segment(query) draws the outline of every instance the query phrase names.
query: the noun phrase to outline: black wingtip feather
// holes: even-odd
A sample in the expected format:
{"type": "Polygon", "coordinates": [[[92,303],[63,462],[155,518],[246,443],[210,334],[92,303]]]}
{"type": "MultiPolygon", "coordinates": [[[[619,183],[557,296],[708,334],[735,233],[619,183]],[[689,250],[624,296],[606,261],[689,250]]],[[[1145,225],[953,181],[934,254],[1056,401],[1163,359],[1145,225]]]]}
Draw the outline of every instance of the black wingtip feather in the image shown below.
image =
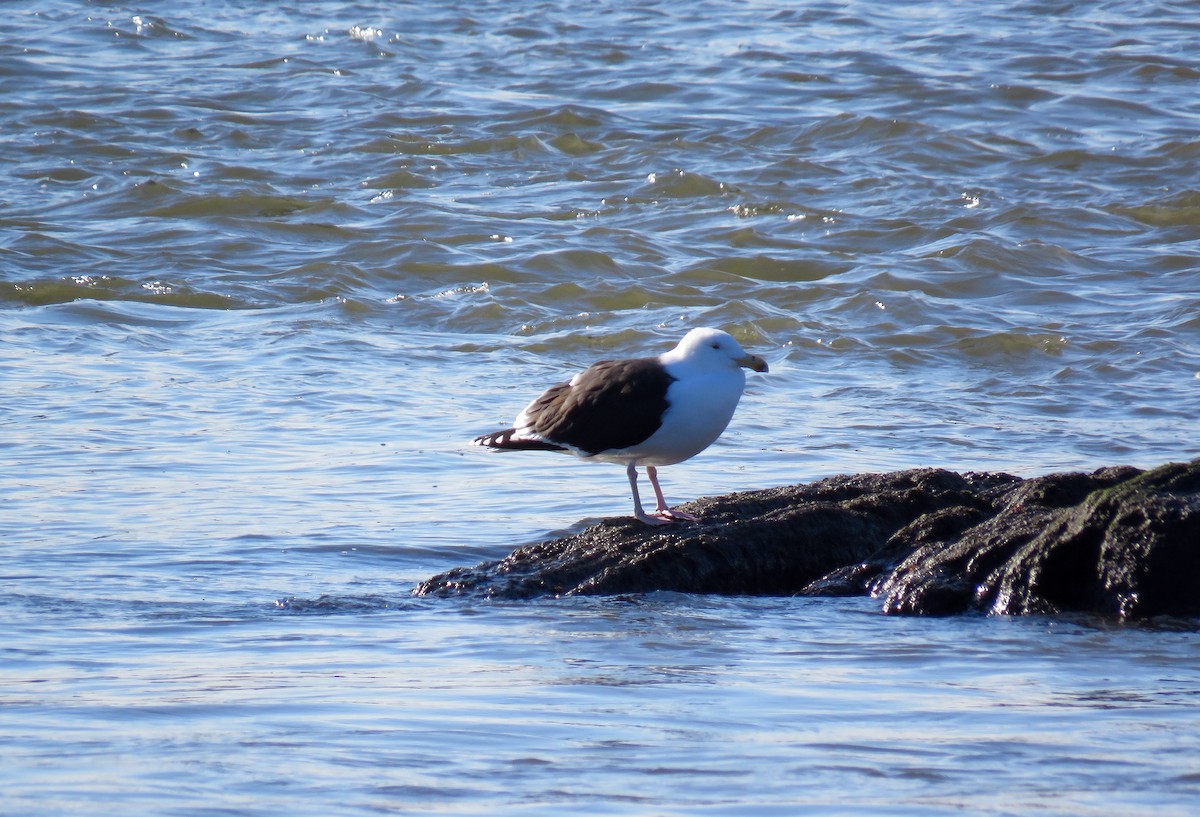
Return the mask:
{"type": "Polygon", "coordinates": [[[481,436],[474,439],[472,444],[499,450],[532,450],[561,451],[568,450],[563,446],[542,440],[516,436],[518,430],[514,428],[504,430],[481,436]]]}

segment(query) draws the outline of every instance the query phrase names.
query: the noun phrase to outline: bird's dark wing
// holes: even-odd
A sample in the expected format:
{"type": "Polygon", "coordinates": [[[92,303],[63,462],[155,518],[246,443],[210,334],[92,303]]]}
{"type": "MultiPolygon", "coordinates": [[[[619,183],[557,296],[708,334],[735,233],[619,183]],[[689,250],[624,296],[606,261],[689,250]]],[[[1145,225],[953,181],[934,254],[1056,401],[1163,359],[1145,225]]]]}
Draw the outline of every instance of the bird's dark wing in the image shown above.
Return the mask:
{"type": "Polygon", "coordinates": [[[668,406],[667,391],[674,379],[655,358],[600,361],[584,371],[572,383],[551,387],[524,410],[530,430],[542,440],[576,449],[588,455],[634,446],[644,441],[658,430],[668,406]]]}

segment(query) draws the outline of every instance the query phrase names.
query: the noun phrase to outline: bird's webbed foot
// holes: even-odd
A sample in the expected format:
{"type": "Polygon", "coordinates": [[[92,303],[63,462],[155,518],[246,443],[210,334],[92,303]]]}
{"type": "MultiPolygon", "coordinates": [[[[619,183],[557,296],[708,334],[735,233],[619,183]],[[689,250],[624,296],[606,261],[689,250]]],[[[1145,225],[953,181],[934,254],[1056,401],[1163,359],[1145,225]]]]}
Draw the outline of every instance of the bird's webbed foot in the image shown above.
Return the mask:
{"type": "Polygon", "coordinates": [[[654,526],[660,526],[667,525],[682,521],[693,522],[698,522],[699,520],[696,516],[680,511],[673,510],[668,508],[660,508],[650,514],[644,513],[639,513],[635,514],[635,518],[646,524],[654,526]]]}

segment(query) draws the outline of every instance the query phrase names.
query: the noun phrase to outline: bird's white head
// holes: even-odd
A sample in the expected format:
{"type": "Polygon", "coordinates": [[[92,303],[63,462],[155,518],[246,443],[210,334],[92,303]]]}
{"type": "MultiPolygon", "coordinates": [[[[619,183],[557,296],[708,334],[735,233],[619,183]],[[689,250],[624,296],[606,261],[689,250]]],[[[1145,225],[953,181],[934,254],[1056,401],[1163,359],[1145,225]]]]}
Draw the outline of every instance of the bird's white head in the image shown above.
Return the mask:
{"type": "Polygon", "coordinates": [[[678,363],[706,368],[748,368],[761,373],[768,372],[768,366],[763,358],[745,352],[737,341],[727,332],[710,328],[697,328],[688,332],[674,349],[662,356],[663,363],[678,363]]]}

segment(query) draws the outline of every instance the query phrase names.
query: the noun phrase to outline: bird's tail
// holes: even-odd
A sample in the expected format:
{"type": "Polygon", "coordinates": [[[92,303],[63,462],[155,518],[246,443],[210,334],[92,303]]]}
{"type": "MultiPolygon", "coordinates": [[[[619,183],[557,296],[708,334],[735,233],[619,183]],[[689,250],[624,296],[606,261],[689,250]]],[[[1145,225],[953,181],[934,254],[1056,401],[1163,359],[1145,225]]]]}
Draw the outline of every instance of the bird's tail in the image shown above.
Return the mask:
{"type": "Polygon", "coordinates": [[[563,451],[568,450],[563,446],[535,438],[519,436],[517,429],[511,428],[505,430],[481,436],[474,439],[472,444],[500,450],[530,450],[563,451]]]}

